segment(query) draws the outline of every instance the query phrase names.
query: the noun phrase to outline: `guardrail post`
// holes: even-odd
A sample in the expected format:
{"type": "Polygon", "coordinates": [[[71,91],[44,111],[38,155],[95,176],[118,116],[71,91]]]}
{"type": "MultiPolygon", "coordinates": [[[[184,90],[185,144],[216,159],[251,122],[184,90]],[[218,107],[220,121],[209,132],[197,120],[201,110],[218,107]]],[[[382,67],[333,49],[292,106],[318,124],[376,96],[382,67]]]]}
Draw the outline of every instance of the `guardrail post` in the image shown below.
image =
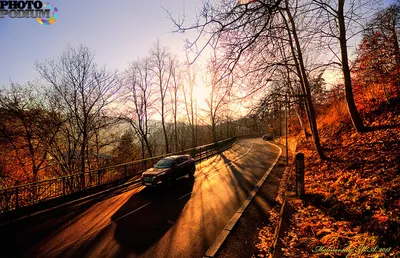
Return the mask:
{"type": "Polygon", "coordinates": [[[295,158],[296,174],[296,196],[302,198],[304,195],[304,154],[302,153],[297,153],[295,158]]]}
{"type": "Polygon", "coordinates": [[[199,151],[199,160],[203,159],[202,158],[202,149],[200,146],[199,151]]]}

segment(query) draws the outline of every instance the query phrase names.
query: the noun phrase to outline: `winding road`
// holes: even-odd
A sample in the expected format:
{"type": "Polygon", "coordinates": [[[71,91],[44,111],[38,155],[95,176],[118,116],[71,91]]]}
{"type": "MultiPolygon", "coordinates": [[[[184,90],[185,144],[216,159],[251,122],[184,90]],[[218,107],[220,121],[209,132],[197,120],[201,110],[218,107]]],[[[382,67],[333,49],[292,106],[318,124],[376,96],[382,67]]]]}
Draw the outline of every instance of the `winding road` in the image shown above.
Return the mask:
{"type": "Polygon", "coordinates": [[[152,257],[202,257],[224,227],[254,189],[256,185],[278,156],[279,148],[261,139],[241,139],[230,149],[197,164],[194,179],[182,178],[171,187],[157,189],[134,185],[115,191],[102,197],[52,211],[0,228],[0,257],[152,257]]]}

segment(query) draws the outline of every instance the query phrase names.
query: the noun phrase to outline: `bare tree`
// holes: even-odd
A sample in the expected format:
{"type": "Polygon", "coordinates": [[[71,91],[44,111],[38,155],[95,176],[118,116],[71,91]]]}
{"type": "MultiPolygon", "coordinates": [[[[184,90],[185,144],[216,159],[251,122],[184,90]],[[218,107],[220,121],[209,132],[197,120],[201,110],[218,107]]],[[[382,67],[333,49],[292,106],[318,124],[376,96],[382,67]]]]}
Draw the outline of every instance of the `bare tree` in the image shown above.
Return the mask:
{"type": "Polygon", "coordinates": [[[197,72],[196,67],[186,64],[186,76],[185,85],[183,88],[183,93],[184,100],[187,119],[188,123],[190,127],[191,135],[191,139],[192,146],[190,147],[196,147],[197,143],[196,134],[196,119],[195,121],[196,112],[195,105],[194,88],[195,90],[197,72]]]}
{"type": "Polygon", "coordinates": [[[200,33],[199,38],[206,33],[209,37],[207,44],[216,44],[222,47],[223,55],[222,62],[230,74],[235,70],[241,70],[245,77],[251,76],[256,77],[249,89],[250,93],[254,93],[268,85],[271,78],[279,66],[286,65],[282,60],[282,56],[277,55],[279,48],[278,42],[282,41],[288,46],[295,73],[299,78],[302,89],[302,94],[305,98],[307,113],[316,149],[320,157],[325,158],[321,146],[316,123],[316,118],[311,96],[310,84],[303,55],[304,44],[302,44],[298,31],[297,18],[293,15],[298,15],[296,2],[291,6],[288,1],[247,1],[243,4],[237,4],[231,1],[223,1],[216,3],[208,3],[204,5],[197,23],[185,28],[181,21],[174,21],[179,31],[183,32],[189,29],[198,29],[200,33]],[[253,83],[258,80],[262,83],[253,83]]]}
{"type": "Polygon", "coordinates": [[[173,133],[174,141],[174,147],[175,145],[174,151],[178,151],[178,131],[177,120],[180,101],[180,97],[179,93],[181,90],[183,86],[183,74],[181,70],[179,68],[180,64],[176,57],[172,58],[171,57],[170,64],[171,81],[170,94],[171,103],[172,109],[171,107],[173,119],[173,127],[174,135],[173,133]]]}
{"type": "MultiPolygon", "coordinates": [[[[314,141],[315,146],[320,158],[323,159],[325,158],[320,142],[319,135],[317,127],[316,118],[314,107],[311,95],[311,91],[310,84],[303,56],[303,52],[298,33],[297,27],[294,16],[292,14],[292,9],[290,5],[288,0],[284,0],[284,9],[280,12],[282,16],[286,30],[289,44],[295,67],[297,76],[300,78],[300,84],[302,89],[302,93],[305,99],[307,114],[314,141]]],[[[296,12],[296,9],[293,10],[296,12]]]]}
{"type": "MultiPolygon", "coordinates": [[[[61,125],[52,111],[45,109],[32,85],[24,87],[13,84],[9,91],[0,92],[0,108],[2,111],[2,118],[0,124],[0,134],[6,141],[7,148],[11,149],[15,154],[14,158],[21,169],[29,180],[24,182],[37,182],[39,178],[39,174],[48,164],[49,147],[55,140],[61,125]]],[[[14,178],[20,178],[22,175],[14,175],[14,178]]],[[[16,183],[21,183],[21,180],[15,180],[16,183]]],[[[3,153],[3,155],[8,155],[8,153],[3,153]]],[[[12,172],[18,172],[18,169],[12,172]]]]}
{"type": "MultiPolygon", "coordinates": [[[[55,107],[60,114],[64,124],[62,131],[64,140],[67,144],[57,146],[54,156],[62,165],[66,169],[71,171],[70,164],[64,161],[72,162],[72,157],[79,157],[79,169],[81,173],[85,173],[89,159],[87,151],[90,136],[97,127],[98,117],[103,116],[106,107],[118,98],[118,92],[120,85],[116,72],[110,72],[103,68],[99,68],[94,61],[94,53],[82,45],[76,48],[68,47],[58,58],[50,60],[44,63],[37,63],[36,68],[45,81],[49,83],[47,90],[47,94],[51,97],[51,101],[56,101],[55,107]]],[[[86,185],[82,174],[81,182],[82,186],[86,185]]]]}
{"type": "Polygon", "coordinates": [[[121,124],[121,120],[111,114],[107,116],[99,116],[94,124],[95,126],[91,131],[88,138],[89,138],[88,147],[86,151],[88,159],[88,170],[98,169],[102,167],[106,166],[110,163],[112,158],[111,153],[107,154],[108,151],[107,148],[116,144],[120,137],[119,132],[115,130],[117,126],[121,124]]]}
{"type": "Polygon", "coordinates": [[[168,136],[166,128],[167,100],[167,92],[169,87],[172,74],[171,73],[171,55],[165,47],[161,46],[158,40],[150,51],[151,69],[157,79],[153,83],[158,86],[159,99],[160,103],[160,108],[159,112],[161,117],[161,123],[163,131],[165,143],[165,153],[169,153],[169,145],[168,136]]]}
{"type": "Polygon", "coordinates": [[[141,144],[142,158],[146,158],[146,150],[149,157],[153,156],[153,152],[149,138],[149,121],[152,114],[152,110],[154,103],[152,84],[151,65],[149,58],[144,58],[144,59],[131,63],[129,69],[126,73],[125,87],[129,90],[128,99],[129,103],[133,104],[133,108],[128,115],[124,116],[124,119],[128,121],[139,137],[141,144]]]}
{"type": "Polygon", "coordinates": [[[222,78],[220,74],[221,69],[218,64],[215,55],[209,61],[207,76],[208,75],[211,77],[208,82],[206,77],[206,83],[211,89],[210,93],[206,100],[206,103],[208,107],[207,111],[211,126],[211,130],[214,143],[218,141],[217,126],[219,122],[221,110],[226,102],[226,98],[229,93],[231,88],[230,83],[231,85],[230,77],[222,78]]]}
{"type": "Polygon", "coordinates": [[[366,129],[356,107],[353,94],[353,90],[347,50],[347,44],[346,29],[344,8],[345,0],[338,0],[338,5],[336,13],[339,27],[339,38],[341,53],[341,58],[342,68],[344,79],[345,90],[346,96],[346,100],[348,107],[350,116],[352,120],[354,126],[358,132],[366,131],[366,129]]]}
{"type": "Polygon", "coordinates": [[[316,7],[315,9],[319,8],[320,24],[321,24],[320,29],[321,36],[328,45],[338,60],[343,74],[346,100],[350,117],[357,132],[363,132],[367,130],[357,109],[354,99],[350,65],[348,54],[348,47],[347,43],[350,38],[358,34],[362,29],[362,21],[366,19],[372,6],[373,6],[374,0],[369,1],[349,0],[346,3],[346,0],[312,0],[311,4],[316,7]],[[335,48],[332,44],[333,43],[330,39],[335,39],[339,45],[340,52],[340,56],[336,53],[335,48]]]}

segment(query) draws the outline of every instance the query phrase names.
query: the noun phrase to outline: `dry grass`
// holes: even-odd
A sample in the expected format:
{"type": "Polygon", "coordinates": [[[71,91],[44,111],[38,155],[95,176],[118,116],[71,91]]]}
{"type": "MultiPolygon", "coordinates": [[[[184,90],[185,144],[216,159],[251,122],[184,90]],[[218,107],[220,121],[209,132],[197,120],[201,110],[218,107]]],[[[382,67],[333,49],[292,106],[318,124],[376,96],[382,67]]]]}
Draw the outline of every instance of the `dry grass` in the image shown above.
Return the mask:
{"type": "Polygon", "coordinates": [[[374,105],[362,110],[366,124],[375,128],[371,132],[360,134],[355,133],[349,120],[335,119],[335,116],[325,117],[320,130],[324,147],[328,149],[327,155],[330,159],[320,162],[310,142],[300,142],[298,151],[303,152],[307,158],[305,183],[307,196],[303,201],[299,200],[292,201],[291,205],[298,211],[292,221],[292,227],[284,239],[287,246],[284,251],[287,257],[350,257],[384,257],[392,255],[400,255],[400,232],[400,176],[400,99],[393,99],[389,105],[386,101],[374,102],[374,105]],[[321,246],[333,250],[329,252],[321,252],[321,246]]]}
{"type": "Polygon", "coordinates": [[[347,106],[344,100],[340,100],[335,102],[334,105],[331,105],[327,112],[319,117],[317,121],[318,127],[318,129],[324,128],[330,126],[337,124],[339,124],[344,121],[345,121],[348,114],[347,106]]]}
{"type": "MultiPolygon", "coordinates": [[[[356,133],[347,114],[347,109],[344,102],[337,102],[329,108],[327,113],[321,116],[318,120],[322,144],[328,157],[326,161],[320,161],[311,142],[304,139],[298,139],[297,151],[304,153],[306,158],[305,190],[306,194],[305,200],[292,199],[287,202],[297,211],[291,219],[290,228],[282,240],[285,245],[283,249],[285,257],[400,257],[400,113],[400,99],[394,92],[390,101],[381,96],[376,96],[383,88],[379,85],[374,85],[362,98],[356,95],[357,104],[364,120],[366,125],[373,129],[369,132],[360,134],[356,133]]],[[[293,179],[289,188],[294,189],[293,179]]],[[[289,174],[295,173],[293,166],[289,174]]]]}

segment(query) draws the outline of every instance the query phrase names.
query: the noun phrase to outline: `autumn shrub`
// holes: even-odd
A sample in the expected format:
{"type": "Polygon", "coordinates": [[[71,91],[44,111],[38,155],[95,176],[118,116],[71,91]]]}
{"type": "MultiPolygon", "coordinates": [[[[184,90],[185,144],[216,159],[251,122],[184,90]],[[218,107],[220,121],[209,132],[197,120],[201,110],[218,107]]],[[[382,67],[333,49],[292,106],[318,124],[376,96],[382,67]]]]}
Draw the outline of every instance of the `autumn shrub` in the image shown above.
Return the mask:
{"type": "MultiPolygon", "coordinates": [[[[289,134],[292,135],[296,135],[300,134],[302,130],[301,126],[297,117],[291,117],[288,122],[289,128],[289,134]]],[[[306,121],[305,119],[304,121],[306,121]]]]}
{"type": "Polygon", "coordinates": [[[400,179],[399,175],[400,167],[400,99],[392,95],[388,102],[381,96],[374,95],[382,90],[382,84],[369,87],[369,93],[363,98],[356,97],[357,102],[365,101],[365,107],[361,110],[365,119],[365,124],[373,129],[369,132],[360,134],[356,133],[347,114],[340,117],[341,112],[346,113],[344,102],[336,101],[325,114],[319,117],[318,122],[320,129],[321,140],[326,150],[327,160],[320,161],[311,141],[301,140],[298,145],[298,151],[305,153],[305,191],[307,196],[303,200],[295,199],[288,203],[296,209],[296,213],[291,220],[291,227],[282,241],[284,245],[283,249],[285,257],[339,257],[346,257],[347,254],[330,252],[315,252],[321,246],[334,249],[352,251],[347,257],[386,257],[400,255],[400,230],[400,179]],[[386,248],[374,252],[370,255],[362,250],[375,247],[386,248]]]}
{"type": "Polygon", "coordinates": [[[398,87],[391,83],[381,83],[359,84],[355,79],[355,83],[354,92],[356,105],[358,110],[362,113],[370,112],[375,108],[381,104],[385,102],[390,103],[392,99],[396,99],[398,96],[398,87]]]}
{"type": "Polygon", "coordinates": [[[341,121],[345,120],[348,112],[347,107],[344,96],[344,85],[336,84],[328,93],[328,98],[329,100],[327,104],[324,108],[324,112],[319,115],[317,122],[319,128],[321,128],[340,123],[341,121]]]}

